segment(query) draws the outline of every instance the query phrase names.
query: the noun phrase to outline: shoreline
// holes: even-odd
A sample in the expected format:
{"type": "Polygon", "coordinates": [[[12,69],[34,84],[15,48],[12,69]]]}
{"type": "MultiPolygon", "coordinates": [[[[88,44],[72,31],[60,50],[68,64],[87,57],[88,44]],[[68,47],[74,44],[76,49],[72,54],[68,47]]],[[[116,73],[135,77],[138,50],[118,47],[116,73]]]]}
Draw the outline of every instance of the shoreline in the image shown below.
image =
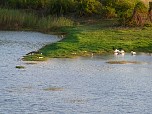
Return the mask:
{"type": "MultiPolygon", "coordinates": [[[[44,61],[48,59],[49,58],[73,58],[81,56],[92,56],[92,54],[97,55],[112,54],[114,49],[122,49],[126,51],[124,52],[129,52],[132,50],[137,52],[141,52],[152,53],[152,37],[151,33],[152,27],[134,28],[127,28],[123,27],[111,26],[112,20],[104,20],[104,22],[100,21],[96,22],[97,23],[82,24],[78,26],[66,27],[59,28],[58,30],[54,31],[46,31],[35,29],[30,28],[32,29],[23,28],[18,30],[8,29],[6,30],[11,31],[25,31],[40,32],[45,34],[56,35],[60,35],[62,36],[62,40],[58,41],[59,42],[49,44],[44,46],[38,50],[37,51],[41,53],[43,54],[41,55],[37,54],[24,56],[23,60],[26,61],[44,61]],[[38,58],[40,57],[41,59],[38,58]]],[[[0,29],[4,31],[7,29],[0,29]]]]}

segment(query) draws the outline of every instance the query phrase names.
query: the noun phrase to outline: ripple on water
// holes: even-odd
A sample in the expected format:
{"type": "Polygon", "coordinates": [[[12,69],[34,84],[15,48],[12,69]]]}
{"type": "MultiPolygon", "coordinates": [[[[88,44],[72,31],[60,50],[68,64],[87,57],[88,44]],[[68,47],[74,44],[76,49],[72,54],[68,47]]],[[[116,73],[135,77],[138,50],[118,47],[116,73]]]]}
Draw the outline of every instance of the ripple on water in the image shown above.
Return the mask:
{"type": "Polygon", "coordinates": [[[94,114],[125,114],[129,113],[138,114],[147,114],[152,112],[152,74],[152,57],[145,55],[141,55],[131,56],[129,53],[122,57],[110,55],[102,56],[96,56],[84,58],[68,59],[52,59],[48,61],[35,63],[31,62],[27,63],[17,59],[20,58],[27,53],[38,49],[42,46],[50,42],[59,41],[56,37],[39,33],[27,32],[0,32],[0,53],[4,56],[0,56],[0,62],[1,60],[0,69],[0,113],[8,113],[17,114],[26,113],[44,113],[48,114],[52,113],[59,114],[79,114],[83,113],[94,114]],[[137,61],[146,63],[148,64],[107,64],[106,61],[137,61]],[[18,65],[24,66],[27,68],[24,70],[19,70],[14,67],[18,65]]]}

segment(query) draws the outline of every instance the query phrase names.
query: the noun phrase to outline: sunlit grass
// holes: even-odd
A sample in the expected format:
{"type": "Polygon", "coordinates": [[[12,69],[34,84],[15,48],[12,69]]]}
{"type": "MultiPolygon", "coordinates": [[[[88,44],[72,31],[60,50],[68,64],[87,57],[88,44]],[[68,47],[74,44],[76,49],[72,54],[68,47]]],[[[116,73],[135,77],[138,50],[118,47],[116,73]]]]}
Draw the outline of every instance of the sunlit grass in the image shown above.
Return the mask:
{"type": "MultiPolygon", "coordinates": [[[[68,33],[66,37],[62,41],[52,44],[46,46],[39,50],[46,56],[49,57],[65,57],[86,56],[94,54],[114,53],[113,52],[114,49],[122,49],[126,51],[126,52],[130,52],[132,50],[139,52],[152,52],[152,36],[151,32],[152,28],[127,28],[109,27],[105,27],[105,22],[103,23],[101,22],[100,24],[88,25],[82,25],[78,27],[64,28],[63,27],[63,31],[68,33]],[[104,26],[101,25],[103,24],[104,26]]],[[[109,22],[107,21],[107,23],[111,23],[109,22]]]]}

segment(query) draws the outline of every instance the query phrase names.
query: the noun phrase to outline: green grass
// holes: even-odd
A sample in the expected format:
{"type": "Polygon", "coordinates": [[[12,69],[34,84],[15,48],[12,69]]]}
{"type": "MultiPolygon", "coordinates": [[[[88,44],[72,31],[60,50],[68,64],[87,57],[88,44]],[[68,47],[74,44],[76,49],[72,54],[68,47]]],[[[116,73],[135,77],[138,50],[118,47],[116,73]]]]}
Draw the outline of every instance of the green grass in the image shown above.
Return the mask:
{"type": "Polygon", "coordinates": [[[147,28],[124,28],[114,27],[110,27],[113,22],[114,21],[108,20],[110,21],[101,21],[97,23],[91,24],[84,24],[80,26],[76,27],[62,28],[62,31],[68,33],[64,39],[63,40],[53,44],[47,45],[40,49],[39,51],[43,53],[45,55],[44,56],[52,58],[52,57],[59,58],[82,56],[87,56],[92,54],[92,53],[96,54],[113,53],[113,49],[122,49],[126,51],[126,52],[130,52],[132,50],[139,52],[152,52],[152,35],[151,33],[152,29],[151,27],[147,28]]]}
{"type": "Polygon", "coordinates": [[[26,61],[43,61],[47,60],[47,57],[44,56],[40,54],[36,54],[32,55],[28,55],[23,57],[23,60],[26,61]]]}

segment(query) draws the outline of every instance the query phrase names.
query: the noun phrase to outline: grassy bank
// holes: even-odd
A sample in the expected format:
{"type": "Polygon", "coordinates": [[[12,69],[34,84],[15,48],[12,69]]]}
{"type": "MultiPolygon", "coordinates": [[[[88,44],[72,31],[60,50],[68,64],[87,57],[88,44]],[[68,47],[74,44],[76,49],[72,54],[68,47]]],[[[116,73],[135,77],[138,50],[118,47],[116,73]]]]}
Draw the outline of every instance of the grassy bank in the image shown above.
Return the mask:
{"type": "Polygon", "coordinates": [[[122,49],[126,51],[126,52],[130,52],[132,50],[139,52],[152,52],[152,27],[130,28],[119,27],[115,25],[117,25],[117,21],[113,20],[88,20],[84,19],[76,20],[77,26],[74,26],[74,21],[71,21],[73,20],[62,17],[54,17],[50,16],[44,17],[39,17],[32,13],[28,13],[16,10],[2,9],[0,9],[0,24],[1,29],[4,29],[9,30],[7,29],[15,30],[29,30],[45,32],[50,33],[53,31],[65,33],[67,34],[63,40],[53,44],[47,45],[42,48],[38,51],[43,53],[42,57],[38,57],[41,55],[29,55],[24,57],[24,60],[38,60],[43,61],[41,60],[46,60],[46,58],[74,57],[79,56],[89,56],[93,54],[113,53],[113,49],[122,49]]]}
{"type": "Polygon", "coordinates": [[[92,55],[92,53],[94,54],[113,53],[113,49],[122,49],[126,51],[126,52],[130,52],[132,50],[139,52],[152,52],[152,36],[151,31],[152,33],[152,29],[151,27],[147,28],[148,27],[142,28],[128,28],[112,27],[112,24],[114,24],[114,20],[108,20],[106,21],[99,21],[95,23],[84,24],[80,26],[74,27],[62,28],[62,31],[68,33],[64,39],[63,40],[53,44],[48,45],[40,49],[39,51],[43,53],[44,56],[49,57],[53,57],[57,58],[64,57],[86,56],[92,55]]]}

